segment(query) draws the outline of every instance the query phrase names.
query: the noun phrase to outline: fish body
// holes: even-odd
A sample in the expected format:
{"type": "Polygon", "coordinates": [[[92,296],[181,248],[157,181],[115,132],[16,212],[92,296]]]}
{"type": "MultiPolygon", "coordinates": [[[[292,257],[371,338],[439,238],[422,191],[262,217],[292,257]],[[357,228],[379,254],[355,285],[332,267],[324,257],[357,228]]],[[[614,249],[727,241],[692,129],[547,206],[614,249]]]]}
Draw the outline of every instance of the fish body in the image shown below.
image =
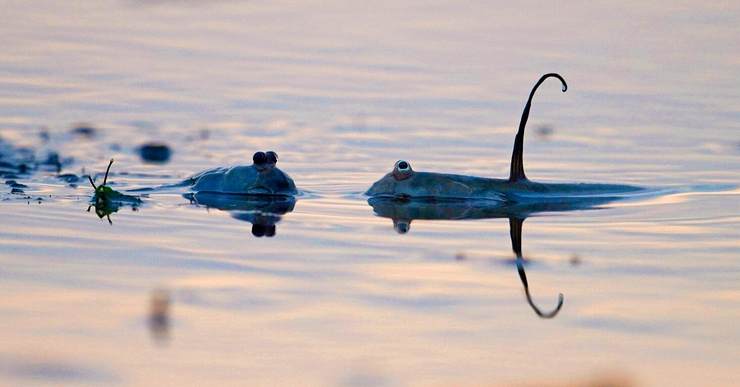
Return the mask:
{"type": "Polygon", "coordinates": [[[640,187],[618,184],[584,183],[542,183],[530,181],[524,173],[523,152],[524,132],[531,107],[532,99],[537,89],[547,78],[554,77],[561,81],[563,93],[568,89],[565,81],[559,74],[552,73],[543,75],[533,88],[526,103],[515,139],[510,168],[509,179],[502,179],[429,172],[415,172],[409,162],[404,160],[397,161],[392,171],[376,182],[364,193],[371,197],[379,197],[405,199],[462,199],[491,200],[512,203],[552,202],[587,201],[592,199],[605,200],[615,200],[642,191],[640,187]]]}
{"type": "Polygon", "coordinates": [[[397,180],[392,171],[374,184],[364,193],[370,197],[404,198],[477,199],[515,202],[540,201],[562,201],[571,199],[575,200],[592,197],[616,197],[640,191],[644,188],[628,185],[591,183],[542,183],[525,180],[511,181],[503,179],[429,172],[414,172],[405,179],[397,180]]]}
{"type": "Polygon", "coordinates": [[[228,167],[218,167],[198,173],[176,184],[153,187],[137,188],[129,192],[145,192],[158,191],[176,188],[189,187],[191,193],[205,193],[255,196],[294,196],[299,193],[294,182],[291,177],[276,166],[277,160],[277,153],[271,152],[256,152],[253,157],[253,164],[228,167]]]}
{"type": "Polygon", "coordinates": [[[292,196],[298,193],[294,181],[285,173],[276,167],[268,168],[260,168],[254,164],[247,166],[237,166],[225,168],[216,168],[199,173],[186,180],[187,185],[192,185],[192,192],[211,192],[229,194],[258,195],[292,196]]]}

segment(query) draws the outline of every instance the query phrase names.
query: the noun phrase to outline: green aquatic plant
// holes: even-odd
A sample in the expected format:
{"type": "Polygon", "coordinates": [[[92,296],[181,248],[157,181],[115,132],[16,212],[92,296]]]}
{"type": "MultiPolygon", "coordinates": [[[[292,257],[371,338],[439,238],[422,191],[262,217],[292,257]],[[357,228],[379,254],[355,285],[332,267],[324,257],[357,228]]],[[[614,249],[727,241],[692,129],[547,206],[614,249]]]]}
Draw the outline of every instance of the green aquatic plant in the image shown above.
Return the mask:
{"type": "Polygon", "coordinates": [[[117,191],[107,185],[107,181],[114,159],[111,159],[107,167],[102,185],[96,185],[92,177],[88,176],[89,181],[94,189],[94,193],[90,205],[87,210],[88,211],[94,206],[96,215],[101,219],[105,217],[112,226],[110,214],[117,212],[123,206],[131,206],[133,210],[137,210],[139,206],[142,202],[140,198],[136,196],[127,195],[117,191]]]}

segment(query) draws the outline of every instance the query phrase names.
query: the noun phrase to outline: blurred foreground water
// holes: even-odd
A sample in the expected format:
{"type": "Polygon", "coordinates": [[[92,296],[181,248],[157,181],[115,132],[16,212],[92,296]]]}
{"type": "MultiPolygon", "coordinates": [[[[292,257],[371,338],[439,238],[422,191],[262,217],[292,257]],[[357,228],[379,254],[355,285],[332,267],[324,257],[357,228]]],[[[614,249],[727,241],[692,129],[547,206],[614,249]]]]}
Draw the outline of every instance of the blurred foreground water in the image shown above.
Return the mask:
{"type": "Polygon", "coordinates": [[[0,378],[6,384],[339,385],[445,385],[572,384],[605,374],[636,385],[732,385],[738,383],[740,296],[740,106],[738,6],[732,3],[584,4],[563,5],[420,2],[267,2],[129,1],[76,3],[4,1],[0,21],[0,155],[41,162],[38,169],[0,186],[0,378]],[[673,189],[675,193],[581,211],[535,213],[521,224],[521,251],[528,264],[515,266],[509,217],[462,220],[411,219],[405,234],[396,233],[392,219],[376,215],[361,193],[402,158],[411,161],[415,169],[505,178],[516,126],[529,90],[542,72],[563,73],[571,88],[563,95],[555,81],[544,84],[535,99],[525,147],[526,170],[532,180],[605,182],[673,189]],[[116,159],[110,179],[118,190],[172,183],[206,168],[249,163],[254,150],[277,150],[281,166],[305,193],[294,203],[269,203],[255,209],[199,205],[177,193],[151,194],[139,208],[123,207],[111,215],[112,225],[87,210],[91,190],[84,175],[102,173],[111,157],[116,159]],[[138,148],[152,141],[170,146],[169,161],[145,163],[138,148]],[[563,307],[554,318],[541,319],[528,303],[518,270],[525,270],[532,303],[547,312],[564,296],[563,307]]]}

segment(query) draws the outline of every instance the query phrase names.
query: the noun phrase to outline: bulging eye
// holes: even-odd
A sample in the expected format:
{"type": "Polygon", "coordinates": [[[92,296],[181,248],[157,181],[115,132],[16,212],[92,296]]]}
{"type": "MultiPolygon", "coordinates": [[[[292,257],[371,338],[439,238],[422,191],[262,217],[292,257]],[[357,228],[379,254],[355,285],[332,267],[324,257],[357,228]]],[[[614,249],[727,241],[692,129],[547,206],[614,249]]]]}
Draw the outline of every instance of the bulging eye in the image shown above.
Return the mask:
{"type": "Polygon", "coordinates": [[[274,164],[275,162],[276,164],[278,160],[278,156],[276,152],[272,151],[268,151],[267,153],[266,151],[266,157],[267,161],[274,164]]]}
{"type": "Polygon", "coordinates": [[[267,156],[264,152],[258,151],[253,156],[253,162],[258,165],[260,164],[264,164],[267,160],[267,156]]]}
{"type": "Polygon", "coordinates": [[[396,162],[395,167],[398,171],[403,172],[409,171],[411,169],[410,165],[407,161],[401,160],[400,160],[396,162]]]}
{"type": "Polygon", "coordinates": [[[406,179],[412,176],[413,172],[412,168],[408,162],[403,160],[400,160],[395,163],[394,169],[392,173],[393,177],[398,181],[406,179]]]}

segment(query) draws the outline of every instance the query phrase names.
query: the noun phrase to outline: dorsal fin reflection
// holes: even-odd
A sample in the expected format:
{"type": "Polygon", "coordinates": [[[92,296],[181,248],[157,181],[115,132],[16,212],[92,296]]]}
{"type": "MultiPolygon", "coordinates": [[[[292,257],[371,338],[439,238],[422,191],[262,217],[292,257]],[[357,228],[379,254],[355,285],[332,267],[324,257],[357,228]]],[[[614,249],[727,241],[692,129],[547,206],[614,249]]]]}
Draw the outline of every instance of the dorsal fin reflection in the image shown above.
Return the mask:
{"type": "Polygon", "coordinates": [[[510,231],[511,240],[512,244],[512,248],[516,256],[516,262],[517,268],[525,293],[527,301],[531,307],[540,318],[552,318],[556,316],[562,307],[564,301],[564,297],[562,293],[558,293],[558,302],[556,307],[550,312],[543,312],[535,305],[530,294],[529,287],[524,267],[525,260],[522,253],[522,249],[521,244],[523,223],[525,219],[512,217],[509,217],[510,231]]]}
{"type": "Polygon", "coordinates": [[[368,202],[378,216],[389,218],[393,221],[394,229],[399,233],[404,234],[410,231],[412,221],[416,219],[433,220],[453,220],[499,218],[505,218],[509,220],[512,249],[516,257],[516,264],[518,273],[523,286],[527,302],[538,316],[542,318],[552,318],[556,316],[563,306],[564,298],[562,293],[558,294],[558,303],[552,311],[543,311],[533,302],[524,267],[526,261],[522,252],[522,231],[524,219],[533,214],[544,212],[555,212],[592,209],[610,200],[606,199],[602,201],[595,200],[572,202],[548,203],[521,203],[515,204],[502,202],[484,201],[450,200],[404,200],[385,198],[370,198],[368,202]]]}

